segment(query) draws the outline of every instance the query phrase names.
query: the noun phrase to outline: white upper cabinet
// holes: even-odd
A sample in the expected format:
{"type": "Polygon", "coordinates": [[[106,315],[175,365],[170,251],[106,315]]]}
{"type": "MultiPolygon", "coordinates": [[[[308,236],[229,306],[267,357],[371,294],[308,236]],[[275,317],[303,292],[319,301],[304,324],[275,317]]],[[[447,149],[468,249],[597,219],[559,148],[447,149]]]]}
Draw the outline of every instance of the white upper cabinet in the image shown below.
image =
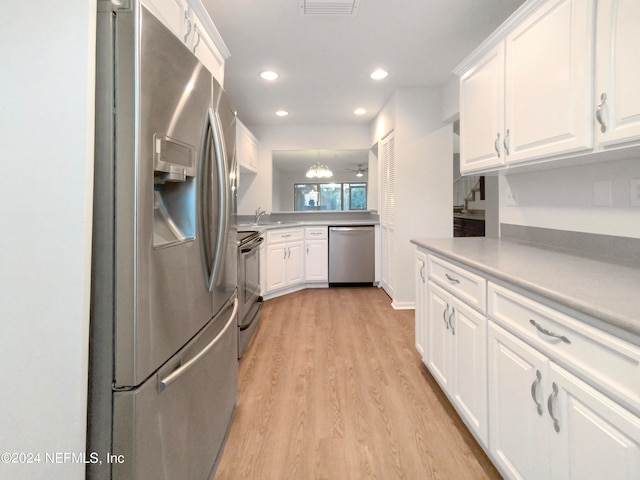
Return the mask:
{"type": "Polygon", "coordinates": [[[526,4],[528,9],[504,28],[503,38],[462,72],[460,84],[461,172],[466,173],[499,169],[509,165],[559,155],[588,150],[593,147],[592,103],[593,38],[594,6],[593,0],[548,0],[542,3],[531,1],[526,4]]]}
{"type": "Polygon", "coordinates": [[[504,145],[507,164],[536,159],[548,156],[590,149],[593,145],[591,113],[593,46],[593,0],[550,0],[507,36],[505,47],[505,118],[504,145]]]}
{"type": "Polygon", "coordinates": [[[248,128],[238,119],[236,123],[236,148],[239,165],[244,172],[256,173],[258,169],[258,141],[248,128]]]}
{"type": "Polygon", "coordinates": [[[461,155],[461,171],[471,171],[504,165],[504,154],[502,145],[504,130],[504,45],[502,41],[482,58],[461,77],[460,84],[460,116],[462,120],[460,125],[461,131],[460,145],[461,155]]]}
{"type": "Polygon", "coordinates": [[[640,18],[640,2],[636,0],[599,0],[597,15],[596,84],[595,92],[596,132],[596,138],[599,144],[605,148],[631,141],[640,141],[640,96],[638,88],[640,84],[640,55],[638,51],[640,44],[640,30],[637,23],[640,18]]]}
{"type": "Polygon", "coordinates": [[[200,0],[143,0],[143,2],[155,16],[159,19],[185,44],[213,75],[219,83],[223,86],[224,76],[224,61],[230,54],[220,35],[200,0]]]}

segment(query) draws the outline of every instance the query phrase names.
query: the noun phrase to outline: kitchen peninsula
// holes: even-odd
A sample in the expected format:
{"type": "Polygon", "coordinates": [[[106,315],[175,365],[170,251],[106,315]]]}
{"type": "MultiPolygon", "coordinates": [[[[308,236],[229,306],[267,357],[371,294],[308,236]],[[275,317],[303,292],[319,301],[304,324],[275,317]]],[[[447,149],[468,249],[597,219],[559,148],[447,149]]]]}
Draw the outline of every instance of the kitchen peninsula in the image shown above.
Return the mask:
{"type": "MultiPolygon", "coordinates": [[[[570,250],[555,245],[526,242],[519,236],[509,237],[506,232],[521,233],[521,229],[502,224],[502,238],[413,239],[416,249],[416,346],[425,363],[473,434],[506,478],[602,478],[604,464],[611,478],[630,478],[640,441],[640,324],[638,292],[640,285],[640,269],[632,253],[637,250],[637,240],[606,238],[608,245],[618,245],[623,254],[619,258],[604,257],[586,249],[570,250]]],[[[603,244],[598,236],[584,236],[580,243],[603,244]]],[[[560,234],[564,245],[568,243],[565,233],[560,234]]],[[[555,235],[547,230],[543,235],[555,235]]]]}

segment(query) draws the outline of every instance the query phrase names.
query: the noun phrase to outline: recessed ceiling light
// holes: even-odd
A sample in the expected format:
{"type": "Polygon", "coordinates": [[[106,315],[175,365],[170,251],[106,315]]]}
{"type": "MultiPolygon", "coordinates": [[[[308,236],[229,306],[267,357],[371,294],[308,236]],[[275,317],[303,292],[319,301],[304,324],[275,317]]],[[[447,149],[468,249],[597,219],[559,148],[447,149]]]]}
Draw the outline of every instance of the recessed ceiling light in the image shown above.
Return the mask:
{"type": "Polygon", "coordinates": [[[283,110],[280,110],[276,112],[277,117],[278,116],[283,117],[288,115],[288,112],[283,110]]]}
{"type": "Polygon", "coordinates": [[[385,78],[388,74],[389,73],[383,70],[379,69],[377,70],[376,70],[369,76],[373,79],[378,80],[385,78]]]}
{"type": "Polygon", "coordinates": [[[278,73],[277,73],[273,71],[265,71],[260,73],[260,77],[264,79],[264,80],[268,80],[271,81],[276,79],[279,77],[278,73]]]}
{"type": "Polygon", "coordinates": [[[357,115],[362,115],[366,113],[366,110],[363,108],[357,108],[353,113],[357,115]]]}

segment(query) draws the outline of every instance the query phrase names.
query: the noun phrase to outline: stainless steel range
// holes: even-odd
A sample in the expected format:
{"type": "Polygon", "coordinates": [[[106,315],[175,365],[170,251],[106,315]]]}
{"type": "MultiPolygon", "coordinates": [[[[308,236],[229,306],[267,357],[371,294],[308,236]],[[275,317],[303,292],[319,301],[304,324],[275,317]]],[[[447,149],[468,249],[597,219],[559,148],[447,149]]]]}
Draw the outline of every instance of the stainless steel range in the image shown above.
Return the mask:
{"type": "Polygon", "coordinates": [[[260,310],[263,299],[260,295],[261,288],[260,283],[260,246],[264,239],[259,232],[255,231],[238,232],[238,299],[239,303],[238,316],[238,358],[240,358],[246,349],[258,325],[260,318],[260,310]]]}

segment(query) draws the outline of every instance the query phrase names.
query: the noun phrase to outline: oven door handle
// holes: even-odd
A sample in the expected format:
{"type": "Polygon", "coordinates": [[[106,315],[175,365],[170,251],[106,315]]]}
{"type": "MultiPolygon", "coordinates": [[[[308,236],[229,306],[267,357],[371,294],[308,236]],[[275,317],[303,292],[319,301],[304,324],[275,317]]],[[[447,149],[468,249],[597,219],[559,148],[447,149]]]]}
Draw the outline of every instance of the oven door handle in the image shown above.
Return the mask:
{"type": "Polygon", "coordinates": [[[250,252],[261,243],[264,241],[264,237],[260,237],[260,238],[250,244],[249,246],[241,247],[241,253],[248,253],[250,252]]]}

